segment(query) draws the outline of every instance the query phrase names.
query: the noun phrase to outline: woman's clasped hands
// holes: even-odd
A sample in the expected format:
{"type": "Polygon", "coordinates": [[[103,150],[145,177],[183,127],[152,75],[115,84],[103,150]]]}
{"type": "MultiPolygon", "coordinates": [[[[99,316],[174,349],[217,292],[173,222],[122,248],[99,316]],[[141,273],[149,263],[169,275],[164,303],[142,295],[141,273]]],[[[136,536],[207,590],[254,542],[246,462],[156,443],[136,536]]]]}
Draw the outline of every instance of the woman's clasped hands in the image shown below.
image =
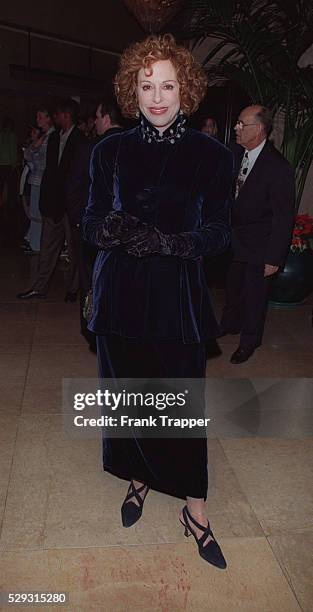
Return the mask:
{"type": "Polygon", "coordinates": [[[154,227],[142,222],[137,218],[123,211],[112,211],[105,217],[103,228],[103,233],[110,241],[114,240],[115,244],[122,245],[128,254],[140,258],[145,256],[154,254],[167,255],[174,255],[185,258],[191,256],[192,245],[187,236],[183,234],[166,234],[154,227]]]}
{"type": "Polygon", "coordinates": [[[128,254],[138,257],[161,252],[161,245],[157,230],[124,211],[111,211],[106,217],[104,221],[103,229],[108,238],[117,240],[119,245],[122,245],[128,254]]]}

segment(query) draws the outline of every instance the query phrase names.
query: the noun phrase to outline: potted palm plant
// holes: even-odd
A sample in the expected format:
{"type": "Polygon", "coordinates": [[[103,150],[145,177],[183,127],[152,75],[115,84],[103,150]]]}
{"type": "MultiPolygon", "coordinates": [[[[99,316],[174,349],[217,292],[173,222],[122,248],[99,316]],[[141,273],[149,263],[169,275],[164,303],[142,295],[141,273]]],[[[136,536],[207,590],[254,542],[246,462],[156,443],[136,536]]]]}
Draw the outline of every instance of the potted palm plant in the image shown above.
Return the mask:
{"type": "MultiPolygon", "coordinates": [[[[173,33],[189,41],[195,52],[206,42],[209,47],[202,61],[208,73],[210,85],[220,85],[226,82],[235,83],[247,94],[251,102],[270,107],[279,118],[282,130],[281,151],[293,167],[296,179],[296,214],[299,208],[305,184],[313,159],[313,66],[304,66],[300,60],[313,43],[313,4],[304,0],[186,0],[171,27],[173,33]]],[[[313,253],[311,249],[294,249],[293,243],[284,268],[274,281],[271,299],[278,304],[296,304],[304,300],[313,288],[313,253]]]]}
{"type": "Polygon", "coordinates": [[[306,214],[300,214],[296,216],[290,248],[290,251],[285,263],[284,270],[278,275],[277,280],[273,285],[271,293],[271,305],[278,307],[292,307],[302,303],[311,293],[313,286],[313,217],[306,214]]]}

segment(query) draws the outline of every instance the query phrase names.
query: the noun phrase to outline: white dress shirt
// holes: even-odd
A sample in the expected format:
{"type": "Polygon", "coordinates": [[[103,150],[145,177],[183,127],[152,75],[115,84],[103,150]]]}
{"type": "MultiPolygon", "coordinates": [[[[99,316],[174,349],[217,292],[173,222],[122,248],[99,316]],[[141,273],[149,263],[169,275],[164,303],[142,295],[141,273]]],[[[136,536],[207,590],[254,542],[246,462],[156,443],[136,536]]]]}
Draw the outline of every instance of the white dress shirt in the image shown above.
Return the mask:
{"type": "Polygon", "coordinates": [[[245,177],[245,180],[251,171],[258,157],[266,143],[266,139],[264,139],[258,146],[253,149],[249,150],[245,149],[245,152],[249,153],[248,154],[248,168],[245,177]]]}

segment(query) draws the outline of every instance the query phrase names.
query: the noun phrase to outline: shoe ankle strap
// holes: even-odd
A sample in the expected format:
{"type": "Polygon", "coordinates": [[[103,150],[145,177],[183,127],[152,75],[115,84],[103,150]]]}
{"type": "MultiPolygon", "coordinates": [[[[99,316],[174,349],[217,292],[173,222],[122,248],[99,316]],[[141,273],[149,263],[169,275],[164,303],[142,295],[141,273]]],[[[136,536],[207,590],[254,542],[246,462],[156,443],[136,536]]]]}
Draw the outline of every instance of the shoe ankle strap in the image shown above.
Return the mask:
{"type": "Polygon", "coordinates": [[[143,503],[143,498],[140,497],[139,493],[143,491],[145,488],[145,487],[149,488],[148,485],[145,484],[140,487],[137,490],[136,488],[133,482],[134,481],[131,481],[129,486],[130,490],[127,495],[125,501],[125,502],[130,500],[134,496],[140,505],[143,503]]]}
{"type": "Polygon", "coordinates": [[[199,523],[194,518],[190,513],[187,506],[186,505],[183,509],[183,515],[186,523],[187,522],[188,524],[188,520],[196,526],[196,527],[204,532],[205,532],[209,529],[210,531],[210,525],[208,521],[208,527],[205,527],[199,523]]]}

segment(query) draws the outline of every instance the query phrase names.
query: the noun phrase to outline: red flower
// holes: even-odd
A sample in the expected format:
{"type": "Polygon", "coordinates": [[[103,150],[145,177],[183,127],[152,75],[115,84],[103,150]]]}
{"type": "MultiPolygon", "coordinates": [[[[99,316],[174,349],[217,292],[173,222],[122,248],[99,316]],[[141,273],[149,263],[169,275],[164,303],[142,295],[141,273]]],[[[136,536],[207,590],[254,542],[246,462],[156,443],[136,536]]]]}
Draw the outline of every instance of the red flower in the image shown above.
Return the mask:
{"type": "Polygon", "coordinates": [[[306,249],[311,247],[309,240],[311,237],[313,240],[313,218],[306,214],[301,214],[296,216],[294,230],[293,228],[292,246],[294,250],[298,249],[302,251],[306,249]]]}

